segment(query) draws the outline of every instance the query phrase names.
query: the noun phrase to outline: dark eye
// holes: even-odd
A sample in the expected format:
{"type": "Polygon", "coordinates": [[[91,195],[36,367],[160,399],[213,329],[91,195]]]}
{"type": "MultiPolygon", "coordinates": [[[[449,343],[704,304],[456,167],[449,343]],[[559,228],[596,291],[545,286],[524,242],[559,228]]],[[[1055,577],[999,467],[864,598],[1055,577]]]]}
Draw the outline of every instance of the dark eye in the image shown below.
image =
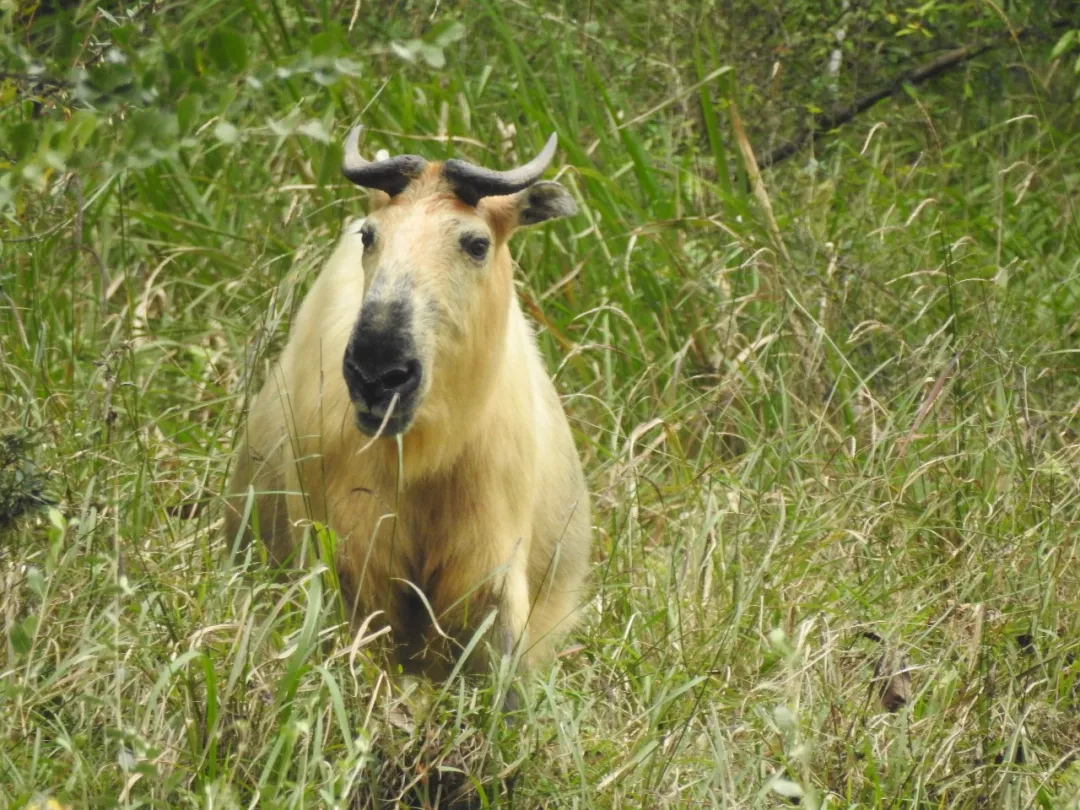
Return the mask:
{"type": "Polygon", "coordinates": [[[360,232],[362,243],[365,249],[371,248],[375,240],[375,230],[371,225],[365,224],[360,232]]]}
{"type": "Polygon", "coordinates": [[[462,248],[470,257],[476,261],[482,261],[487,255],[490,245],[490,240],[485,237],[473,235],[466,235],[461,238],[461,244],[462,248]]]}

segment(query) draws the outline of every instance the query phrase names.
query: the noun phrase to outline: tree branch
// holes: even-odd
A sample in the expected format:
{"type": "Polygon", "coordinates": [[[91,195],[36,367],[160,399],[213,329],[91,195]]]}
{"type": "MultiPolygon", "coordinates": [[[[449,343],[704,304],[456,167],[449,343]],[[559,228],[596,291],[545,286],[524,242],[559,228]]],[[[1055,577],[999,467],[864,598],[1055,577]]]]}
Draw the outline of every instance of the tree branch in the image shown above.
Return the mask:
{"type": "MultiPolygon", "coordinates": [[[[832,113],[822,113],[815,116],[812,124],[790,140],[777,147],[762,158],[761,167],[771,167],[793,156],[808,142],[815,142],[826,135],[832,130],[850,121],[879,102],[897,93],[907,84],[917,85],[927,81],[984,53],[1000,46],[1011,40],[1017,40],[1035,31],[1029,28],[1004,36],[1000,40],[975,44],[950,50],[931,61],[908,71],[888,85],[858,99],[852,104],[832,113]]],[[[1070,23],[1063,20],[1053,22],[1052,28],[1059,28],[1070,23]]]]}

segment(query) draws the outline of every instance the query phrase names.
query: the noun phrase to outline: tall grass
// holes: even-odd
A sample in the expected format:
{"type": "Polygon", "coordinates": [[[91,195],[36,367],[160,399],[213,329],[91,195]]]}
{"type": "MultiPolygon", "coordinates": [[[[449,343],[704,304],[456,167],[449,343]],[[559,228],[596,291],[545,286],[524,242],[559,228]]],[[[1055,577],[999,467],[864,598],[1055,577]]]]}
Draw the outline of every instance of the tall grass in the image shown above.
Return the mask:
{"type": "Polygon", "coordinates": [[[1080,807],[1077,400],[1079,110],[1070,76],[1035,47],[992,54],[963,74],[905,94],[765,176],[757,188],[732,116],[740,113],[752,138],[768,124],[735,49],[681,5],[597,3],[587,16],[559,3],[483,3],[461,8],[276,1],[111,8],[85,3],[65,18],[5,16],[6,32],[50,69],[91,65],[90,85],[3,79],[0,254],[0,426],[22,447],[0,484],[43,473],[50,502],[0,530],[0,806],[21,807],[41,792],[79,807],[363,807],[377,797],[445,807],[447,792],[472,788],[486,806],[595,808],[779,806],[1080,807]],[[519,286],[573,423],[596,504],[596,554],[586,621],[551,669],[530,681],[520,726],[496,722],[490,689],[458,681],[393,695],[361,638],[348,635],[321,563],[275,579],[256,550],[243,566],[226,563],[217,502],[243,401],[283,343],[290,318],[349,215],[363,211],[363,194],[339,178],[342,134],[357,120],[371,128],[366,146],[505,166],[534,154],[550,130],[560,133],[559,177],[579,199],[581,216],[516,237],[519,286]]]}

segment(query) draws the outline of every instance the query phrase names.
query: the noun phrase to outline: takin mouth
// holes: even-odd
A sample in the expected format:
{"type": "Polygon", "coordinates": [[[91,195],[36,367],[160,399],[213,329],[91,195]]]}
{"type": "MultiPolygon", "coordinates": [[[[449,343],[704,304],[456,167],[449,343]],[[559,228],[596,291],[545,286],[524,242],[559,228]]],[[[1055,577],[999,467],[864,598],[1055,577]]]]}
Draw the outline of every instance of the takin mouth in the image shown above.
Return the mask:
{"type": "Polygon", "coordinates": [[[412,423],[412,414],[408,412],[400,412],[396,411],[387,419],[385,415],[376,415],[370,412],[357,409],[355,413],[355,424],[360,432],[369,437],[393,437],[406,432],[412,423]],[[386,424],[382,425],[385,418],[386,424]]]}

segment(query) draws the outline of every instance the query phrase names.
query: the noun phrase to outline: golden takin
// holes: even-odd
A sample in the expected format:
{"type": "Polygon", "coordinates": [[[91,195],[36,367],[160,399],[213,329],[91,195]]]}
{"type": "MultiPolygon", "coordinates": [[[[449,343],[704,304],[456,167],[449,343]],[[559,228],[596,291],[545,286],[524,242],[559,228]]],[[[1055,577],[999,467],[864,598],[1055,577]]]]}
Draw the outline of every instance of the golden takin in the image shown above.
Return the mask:
{"type": "Polygon", "coordinates": [[[556,151],[554,134],[535,160],[508,171],[494,171],[459,160],[432,163],[411,154],[366,161],[358,152],[359,127],[346,140],[343,173],[352,183],[371,190],[370,214],[349,226],[298,311],[286,347],[252,403],[226,494],[227,543],[249,541],[253,514],[272,560],[284,566],[315,520],[337,533],[336,566],[343,599],[355,627],[372,614],[389,626],[394,657],[405,672],[443,678],[482,625],[493,629],[487,646],[532,668],[550,657],[557,639],[571,629],[579,608],[591,550],[590,500],[566,416],[515,293],[508,241],[518,228],[573,214],[576,203],[562,184],[539,181],[556,151]]]}

